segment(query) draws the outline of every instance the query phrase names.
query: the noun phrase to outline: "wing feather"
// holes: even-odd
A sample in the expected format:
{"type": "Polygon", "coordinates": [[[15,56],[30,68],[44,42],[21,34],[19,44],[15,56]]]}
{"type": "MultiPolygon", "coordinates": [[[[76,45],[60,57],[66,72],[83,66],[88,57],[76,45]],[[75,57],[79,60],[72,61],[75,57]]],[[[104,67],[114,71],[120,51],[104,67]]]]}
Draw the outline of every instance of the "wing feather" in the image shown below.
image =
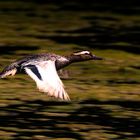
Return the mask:
{"type": "Polygon", "coordinates": [[[38,88],[41,92],[49,93],[47,94],[50,96],[51,96],[64,100],[70,100],[70,99],[64,88],[64,86],[57,73],[55,65],[55,61],[48,60],[50,61],[46,61],[40,62],[31,67],[26,66],[25,69],[26,73],[35,81],[38,88]],[[39,79],[39,74],[42,77],[40,78],[39,79]],[[35,69],[37,70],[32,70],[35,69]]]}

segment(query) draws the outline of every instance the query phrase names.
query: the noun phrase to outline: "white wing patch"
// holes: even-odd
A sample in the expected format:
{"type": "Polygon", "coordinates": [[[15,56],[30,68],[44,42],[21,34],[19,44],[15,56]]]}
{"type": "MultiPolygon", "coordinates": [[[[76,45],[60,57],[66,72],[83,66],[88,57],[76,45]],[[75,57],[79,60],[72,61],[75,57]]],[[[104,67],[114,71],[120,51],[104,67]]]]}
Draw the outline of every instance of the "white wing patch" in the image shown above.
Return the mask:
{"type": "Polygon", "coordinates": [[[40,91],[43,92],[48,93],[49,96],[51,96],[64,100],[70,100],[70,99],[64,88],[63,84],[58,75],[56,69],[55,65],[55,61],[48,60],[50,61],[46,61],[40,62],[34,66],[37,68],[37,69],[41,77],[41,79],[38,78],[37,74],[34,73],[28,66],[26,67],[25,68],[26,73],[34,80],[35,80],[37,86],[40,91]]]}

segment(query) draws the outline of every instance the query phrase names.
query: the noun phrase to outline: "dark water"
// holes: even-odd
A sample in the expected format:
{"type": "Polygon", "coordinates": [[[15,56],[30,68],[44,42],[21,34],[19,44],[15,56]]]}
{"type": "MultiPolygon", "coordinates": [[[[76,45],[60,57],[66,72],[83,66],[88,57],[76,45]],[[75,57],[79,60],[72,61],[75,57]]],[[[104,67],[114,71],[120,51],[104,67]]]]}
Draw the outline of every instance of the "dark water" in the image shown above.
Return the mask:
{"type": "MultiPolygon", "coordinates": [[[[139,15],[140,11],[140,8],[137,1],[122,1],[120,0],[115,2],[111,0],[104,1],[100,0],[91,2],[91,1],[82,2],[78,0],[76,1],[62,1],[64,0],[56,1],[40,1],[28,1],[22,2],[14,1],[16,2],[8,1],[1,1],[0,6],[1,18],[5,24],[5,29],[7,24],[8,28],[7,30],[11,30],[17,35],[21,37],[34,38],[41,40],[51,40],[56,42],[60,44],[74,44],[78,45],[81,50],[83,45],[89,48],[104,49],[109,49],[122,50],[127,52],[139,54],[140,50],[139,43],[140,25],[139,27],[140,19],[139,15]],[[30,33],[32,26],[35,33],[30,33]],[[84,26],[82,22],[86,22],[84,26]],[[80,22],[82,23],[80,26],[80,22]],[[77,26],[74,24],[78,24],[77,26]]],[[[13,51],[16,49],[19,50],[19,47],[14,44],[13,51]]],[[[0,45],[4,54],[4,46],[0,45]]],[[[29,47],[25,45],[25,49],[29,47]]]]}
{"type": "Polygon", "coordinates": [[[44,52],[48,51],[63,54],[79,50],[88,50],[92,51],[106,59],[101,62],[90,62],[79,64],[75,64],[68,69],[72,77],[64,81],[68,92],[73,100],[69,103],[57,101],[47,97],[45,94],[38,93],[33,82],[24,75],[20,75],[14,78],[0,80],[0,139],[29,139],[42,140],[46,139],[61,140],[63,139],[68,140],[119,140],[136,140],[140,139],[140,132],[139,128],[140,124],[140,90],[139,86],[140,80],[140,45],[140,41],[139,37],[140,33],[140,7],[137,0],[129,0],[125,1],[119,0],[115,1],[111,0],[101,0],[95,1],[87,0],[83,2],[79,0],[58,0],[48,0],[44,1],[34,0],[23,1],[13,0],[0,0],[0,63],[1,69],[6,65],[18,58],[28,54],[44,52]]]}

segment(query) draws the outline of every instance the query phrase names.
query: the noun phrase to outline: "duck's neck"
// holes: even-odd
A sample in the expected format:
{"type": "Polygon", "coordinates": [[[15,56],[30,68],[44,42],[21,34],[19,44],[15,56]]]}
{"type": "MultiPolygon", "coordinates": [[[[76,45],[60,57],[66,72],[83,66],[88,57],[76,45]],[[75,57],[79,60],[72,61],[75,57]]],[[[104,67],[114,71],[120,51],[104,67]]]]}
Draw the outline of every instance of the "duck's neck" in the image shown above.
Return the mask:
{"type": "Polygon", "coordinates": [[[82,56],[80,55],[72,55],[74,54],[67,56],[63,57],[66,58],[62,61],[63,60],[57,60],[56,63],[56,69],[59,70],[71,64],[72,63],[76,62],[80,62],[84,61],[91,60],[91,58],[82,56]]]}
{"type": "Polygon", "coordinates": [[[71,65],[71,60],[70,62],[68,58],[64,56],[65,57],[61,57],[61,58],[56,60],[55,65],[56,65],[56,69],[59,70],[69,65],[70,63],[71,65]]]}

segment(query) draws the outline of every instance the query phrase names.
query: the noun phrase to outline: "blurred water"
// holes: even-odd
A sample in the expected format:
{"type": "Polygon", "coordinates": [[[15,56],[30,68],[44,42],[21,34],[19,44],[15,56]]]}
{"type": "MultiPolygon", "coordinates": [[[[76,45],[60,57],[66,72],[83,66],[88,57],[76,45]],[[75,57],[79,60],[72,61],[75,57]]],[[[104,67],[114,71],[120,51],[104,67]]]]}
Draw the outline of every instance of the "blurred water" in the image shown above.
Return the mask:
{"type": "Polygon", "coordinates": [[[13,61],[25,55],[33,53],[50,52],[64,54],[79,50],[89,50],[106,59],[100,62],[91,62],[78,63],[66,68],[69,71],[70,77],[62,82],[66,84],[66,89],[70,95],[72,102],[68,103],[57,101],[44,94],[39,93],[35,87],[35,83],[29,78],[22,74],[11,78],[0,80],[0,139],[28,139],[79,140],[107,140],[114,139],[129,140],[131,139],[136,140],[140,139],[139,131],[140,117],[139,103],[140,99],[140,90],[139,86],[140,80],[140,49],[139,45],[140,43],[139,37],[140,33],[140,15],[139,17],[140,8],[136,0],[119,1],[108,0],[104,1],[100,0],[92,2],[88,0],[84,2],[78,0],[74,1],[52,0],[40,1],[36,0],[28,1],[6,0],[8,1],[0,0],[0,67],[1,69],[13,61]]]}

